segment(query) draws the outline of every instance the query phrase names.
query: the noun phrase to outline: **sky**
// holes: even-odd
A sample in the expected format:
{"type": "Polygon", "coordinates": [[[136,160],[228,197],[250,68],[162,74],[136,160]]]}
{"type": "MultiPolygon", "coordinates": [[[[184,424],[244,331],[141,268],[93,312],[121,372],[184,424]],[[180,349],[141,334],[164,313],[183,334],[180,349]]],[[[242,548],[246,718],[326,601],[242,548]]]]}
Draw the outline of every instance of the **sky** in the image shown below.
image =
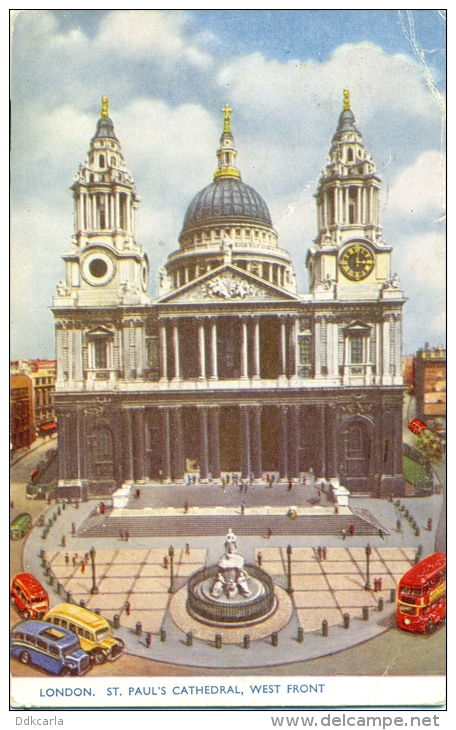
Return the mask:
{"type": "Polygon", "coordinates": [[[100,112],[102,95],[109,97],[109,112],[140,199],[139,239],[151,261],[150,296],[156,296],[158,269],[175,248],[187,207],[196,193],[212,181],[225,103],[233,109],[232,126],[243,181],[255,188],[268,203],[281,247],[289,251],[295,264],[299,293],[307,293],[306,254],[316,236],[315,193],[342,107],[344,87],[348,87],[357,126],[382,178],[381,215],[385,242],[393,247],[393,272],[397,272],[407,300],[404,310],[404,354],[412,353],[427,342],[432,346],[445,343],[445,113],[446,23],[445,10],[27,10],[18,13],[12,26],[11,135],[11,360],[54,356],[52,298],[65,270],[61,256],[69,251],[73,229],[73,200],[69,189],[80,163],[84,163],[100,112]]]}

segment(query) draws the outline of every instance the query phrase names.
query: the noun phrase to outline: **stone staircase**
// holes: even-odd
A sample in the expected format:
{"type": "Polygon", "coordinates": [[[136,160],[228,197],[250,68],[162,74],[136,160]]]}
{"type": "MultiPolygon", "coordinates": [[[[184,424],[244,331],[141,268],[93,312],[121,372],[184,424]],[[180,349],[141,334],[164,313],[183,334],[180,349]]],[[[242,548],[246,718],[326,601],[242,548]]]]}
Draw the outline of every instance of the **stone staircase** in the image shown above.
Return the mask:
{"type": "Polygon", "coordinates": [[[112,516],[112,510],[108,509],[104,515],[90,515],[78,530],[77,537],[120,537],[121,531],[127,531],[131,538],[143,537],[200,536],[218,536],[224,534],[231,528],[240,536],[266,536],[270,528],[273,536],[282,535],[337,535],[341,536],[344,529],[348,534],[350,524],[354,525],[354,536],[378,535],[380,526],[385,536],[390,533],[366,510],[362,517],[354,514],[348,515],[300,515],[295,519],[291,519],[285,515],[221,515],[143,516],[126,516],[118,517],[112,516]]]}

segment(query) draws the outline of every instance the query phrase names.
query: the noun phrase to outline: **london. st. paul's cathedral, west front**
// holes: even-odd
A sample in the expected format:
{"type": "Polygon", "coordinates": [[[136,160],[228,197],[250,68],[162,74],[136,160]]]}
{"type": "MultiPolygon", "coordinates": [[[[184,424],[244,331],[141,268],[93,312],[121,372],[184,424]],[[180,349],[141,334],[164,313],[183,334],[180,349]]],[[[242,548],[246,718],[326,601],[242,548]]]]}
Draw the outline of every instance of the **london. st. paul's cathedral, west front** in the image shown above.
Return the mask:
{"type": "Polygon", "coordinates": [[[67,272],[52,303],[56,329],[57,373],[55,403],[59,432],[59,494],[62,498],[107,496],[119,489],[130,491],[148,483],[179,484],[192,473],[202,483],[220,484],[221,474],[235,472],[243,479],[262,480],[265,472],[292,483],[308,473],[355,494],[378,496],[403,495],[402,458],[402,426],[401,311],[405,300],[396,275],[391,274],[391,248],[382,241],[378,199],[381,182],[357,126],[346,89],[336,131],[316,190],[317,235],[306,259],[310,293],[298,294],[292,259],[279,243],[266,201],[240,178],[229,109],[226,105],[214,179],[188,205],[178,245],[159,272],[159,292],[154,300],[147,293],[150,271],[148,258],[137,238],[138,197],[109,114],[106,96],[87,158],[72,182],[76,226],[69,251],[63,256],[67,272]]]}

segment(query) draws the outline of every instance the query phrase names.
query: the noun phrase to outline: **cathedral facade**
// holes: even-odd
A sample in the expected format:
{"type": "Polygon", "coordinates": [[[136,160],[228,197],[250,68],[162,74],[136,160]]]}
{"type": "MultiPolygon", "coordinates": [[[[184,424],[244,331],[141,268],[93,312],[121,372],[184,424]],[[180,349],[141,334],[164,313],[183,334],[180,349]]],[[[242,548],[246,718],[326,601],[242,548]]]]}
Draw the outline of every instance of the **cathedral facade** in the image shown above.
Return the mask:
{"type": "Polygon", "coordinates": [[[345,487],[353,494],[380,496],[403,494],[402,461],[402,428],[401,311],[405,300],[396,275],[391,273],[391,248],[382,241],[378,197],[381,182],[372,159],[366,151],[350,107],[348,92],[344,92],[344,105],[315,197],[318,223],[317,235],[307,258],[309,294],[298,294],[293,264],[287,251],[280,249],[267,204],[253,188],[243,182],[238,168],[228,106],[223,110],[224,122],[213,181],[190,201],[179,238],[179,246],[159,272],[159,296],[152,300],[148,297],[149,261],[136,237],[138,198],[103,97],[102,110],[87,158],[73,180],[75,230],[70,249],[63,257],[67,269],[53,302],[56,332],[57,377],[55,403],[59,433],[59,492],[61,496],[100,496],[148,483],[179,483],[192,473],[202,482],[217,483],[225,471],[260,481],[266,471],[285,481],[298,480],[304,472],[345,487]]]}

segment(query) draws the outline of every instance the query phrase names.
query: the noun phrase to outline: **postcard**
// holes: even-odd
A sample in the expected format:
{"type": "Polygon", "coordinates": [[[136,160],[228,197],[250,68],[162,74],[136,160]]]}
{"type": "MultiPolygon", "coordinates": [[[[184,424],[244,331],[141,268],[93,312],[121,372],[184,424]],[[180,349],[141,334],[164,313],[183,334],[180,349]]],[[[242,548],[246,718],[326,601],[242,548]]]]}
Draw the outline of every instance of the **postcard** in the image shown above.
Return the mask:
{"type": "Polygon", "coordinates": [[[272,725],[283,725],[283,711],[297,710],[303,724],[362,725],[363,710],[391,710],[387,724],[407,724],[406,709],[417,708],[420,723],[435,726],[446,701],[446,510],[445,127],[446,11],[430,10],[34,10],[12,11],[11,359],[10,626],[10,705],[20,725],[38,714],[57,721],[60,710],[275,710],[272,725]]]}

